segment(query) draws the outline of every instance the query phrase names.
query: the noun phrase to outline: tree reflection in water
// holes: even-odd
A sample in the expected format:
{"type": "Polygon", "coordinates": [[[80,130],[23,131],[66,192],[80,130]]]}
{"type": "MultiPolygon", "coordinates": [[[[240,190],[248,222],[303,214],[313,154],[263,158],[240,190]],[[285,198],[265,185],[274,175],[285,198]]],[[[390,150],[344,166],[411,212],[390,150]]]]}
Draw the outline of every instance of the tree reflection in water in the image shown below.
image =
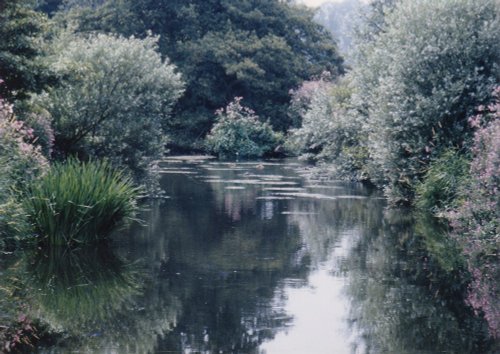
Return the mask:
{"type": "Polygon", "coordinates": [[[267,349],[269,354],[299,352],[302,347],[294,344],[315,341],[315,353],[436,353],[440,352],[471,353],[485,352],[488,345],[484,320],[474,318],[462,301],[468,279],[463,280],[464,268],[456,250],[432,222],[401,211],[385,212],[384,202],[360,185],[329,181],[307,181],[298,177],[296,164],[266,164],[257,169],[255,163],[223,164],[199,160],[196,164],[164,163],[162,185],[169,199],[149,203],[141,218],[148,227],[136,225],[115,237],[111,246],[73,252],[57,250],[45,255],[25,256],[28,273],[25,283],[33,289],[32,312],[65,335],[64,341],[40,352],[61,353],[77,350],[90,352],[151,353],[160,352],[259,353],[267,349]]]}
{"type": "MultiPolygon", "coordinates": [[[[162,203],[154,203],[143,217],[156,231],[152,233],[140,229],[132,230],[130,239],[124,249],[134,250],[133,255],[160,266],[154,281],[159,284],[167,282],[172,292],[183,303],[183,310],[175,329],[159,342],[159,350],[168,350],[176,352],[235,352],[248,353],[257,352],[260,344],[271,337],[290,320],[284,313],[276,312],[273,304],[274,290],[282,278],[304,279],[307,272],[307,262],[295,262],[295,256],[301,245],[297,227],[289,227],[285,216],[278,214],[270,218],[269,204],[257,199],[264,185],[246,185],[244,189],[226,189],[224,184],[201,182],[192,178],[186,181],[186,176],[169,174],[162,182],[170,198],[162,203]]],[[[208,173],[225,173],[224,178],[236,180],[242,170],[215,170],[208,173]]],[[[279,209],[279,205],[272,205],[273,210],[279,209]]]]}
{"type": "Polygon", "coordinates": [[[486,353],[490,344],[485,323],[481,318],[474,318],[472,311],[463,303],[467,284],[466,272],[456,246],[445,236],[446,228],[431,218],[422,215],[418,216],[405,211],[394,210],[386,213],[378,232],[364,235],[348,256],[350,272],[347,293],[352,300],[351,307],[351,317],[352,327],[360,330],[368,346],[366,353],[486,353]]]}

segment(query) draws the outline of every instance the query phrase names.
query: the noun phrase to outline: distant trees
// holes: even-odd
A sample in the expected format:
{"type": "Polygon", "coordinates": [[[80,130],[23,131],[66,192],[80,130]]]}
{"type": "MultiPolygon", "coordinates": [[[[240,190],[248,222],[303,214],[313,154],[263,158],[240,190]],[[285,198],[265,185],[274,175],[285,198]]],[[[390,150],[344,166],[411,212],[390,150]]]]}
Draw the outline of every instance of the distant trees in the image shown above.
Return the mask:
{"type": "Polygon", "coordinates": [[[335,76],[343,72],[342,60],[332,39],[326,30],[312,21],[313,13],[303,8],[299,9],[277,0],[237,1],[220,0],[168,1],[161,2],[149,0],[109,0],[102,6],[94,10],[90,8],[75,8],[65,16],[77,20],[81,31],[95,30],[120,33],[126,35],[146,36],[149,30],[160,36],[159,47],[162,55],[167,56],[178,66],[187,83],[186,92],[175,109],[175,118],[170,123],[170,127],[175,133],[174,145],[187,147],[200,144],[214,122],[214,110],[225,107],[235,96],[244,97],[246,104],[264,120],[268,119],[274,129],[284,131],[295,124],[286,113],[289,100],[288,91],[296,87],[304,80],[325,70],[329,70],[335,76]]]}
{"type": "Polygon", "coordinates": [[[166,126],[173,106],[183,91],[183,83],[180,76],[168,59],[162,60],[157,50],[157,37],[148,37],[144,39],[130,38],[100,34],[86,36],[65,33],[52,43],[52,52],[48,59],[51,67],[60,78],[60,84],[35,97],[34,102],[50,113],[55,133],[54,152],[62,156],[76,155],[83,159],[92,156],[110,159],[114,164],[127,166],[139,181],[151,163],[162,156],[166,139],[166,126]]]}

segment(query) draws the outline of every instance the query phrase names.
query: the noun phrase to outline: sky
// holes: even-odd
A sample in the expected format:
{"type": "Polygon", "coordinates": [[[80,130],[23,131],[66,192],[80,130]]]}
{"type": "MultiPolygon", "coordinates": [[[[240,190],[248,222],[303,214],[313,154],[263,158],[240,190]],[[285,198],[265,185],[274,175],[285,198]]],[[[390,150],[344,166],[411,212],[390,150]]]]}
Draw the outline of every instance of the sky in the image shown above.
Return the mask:
{"type": "Polygon", "coordinates": [[[345,0],[299,0],[303,3],[308,6],[312,7],[316,7],[322,5],[323,3],[330,2],[342,2],[345,0]]]}
{"type": "MultiPolygon", "coordinates": [[[[346,1],[350,1],[348,0],[299,0],[299,1],[308,6],[313,7],[317,7],[324,3],[330,2],[337,3],[346,1]]],[[[367,2],[367,0],[363,1],[366,2],[367,2]]]]}

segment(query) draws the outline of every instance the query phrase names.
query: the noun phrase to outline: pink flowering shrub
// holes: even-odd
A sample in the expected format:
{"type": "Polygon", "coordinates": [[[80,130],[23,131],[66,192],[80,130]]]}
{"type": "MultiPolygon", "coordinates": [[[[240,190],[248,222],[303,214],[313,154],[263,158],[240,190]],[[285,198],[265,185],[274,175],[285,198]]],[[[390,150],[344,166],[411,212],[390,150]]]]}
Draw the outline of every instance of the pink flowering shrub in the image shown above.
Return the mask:
{"type": "Polygon", "coordinates": [[[27,230],[27,226],[24,220],[25,214],[17,200],[20,191],[27,183],[43,173],[48,167],[48,162],[41,152],[41,147],[33,144],[34,135],[32,129],[26,127],[24,123],[16,119],[12,106],[8,104],[0,98],[0,247],[4,246],[6,238],[16,236],[26,236],[27,230]]]}
{"type": "Polygon", "coordinates": [[[46,111],[40,110],[34,111],[38,109],[33,107],[28,107],[28,112],[19,117],[26,125],[30,127],[33,137],[32,141],[35,146],[40,146],[42,152],[45,157],[50,158],[53,151],[53,147],[55,139],[55,133],[52,126],[50,114],[46,111]]]}
{"type": "Polygon", "coordinates": [[[13,180],[15,185],[20,185],[29,180],[33,179],[48,167],[48,162],[41,152],[41,147],[34,145],[34,138],[33,129],[29,128],[21,121],[17,120],[13,112],[13,107],[0,99],[0,158],[2,161],[2,169],[1,174],[2,178],[9,178],[13,180]]]}
{"type": "Polygon", "coordinates": [[[487,107],[478,107],[479,114],[469,120],[470,124],[477,129],[475,133],[472,149],[473,159],[471,163],[470,172],[471,177],[464,189],[464,202],[451,216],[455,231],[455,235],[461,244],[468,259],[469,269],[473,278],[469,290],[468,300],[470,304],[478,313],[482,312],[489,325],[490,331],[494,337],[500,337],[500,285],[498,281],[500,277],[499,252],[500,242],[500,85],[494,92],[495,101],[487,107]]]}
{"type": "Polygon", "coordinates": [[[304,116],[309,109],[317,92],[327,91],[332,85],[331,79],[332,79],[330,72],[323,72],[319,79],[313,79],[308,81],[304,81],[298,89],[293,89],[289,91],[291,98],[289,109],[289,115],[291,116],[295,126],[300,126],[304,116]]]}

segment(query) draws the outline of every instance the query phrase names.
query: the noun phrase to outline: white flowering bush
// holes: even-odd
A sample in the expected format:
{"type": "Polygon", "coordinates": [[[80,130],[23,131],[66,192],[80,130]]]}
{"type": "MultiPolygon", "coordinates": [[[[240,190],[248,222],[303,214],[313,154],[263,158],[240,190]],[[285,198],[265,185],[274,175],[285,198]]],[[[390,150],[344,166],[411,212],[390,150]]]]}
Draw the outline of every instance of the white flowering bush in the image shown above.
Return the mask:
{"type": "Polygon", "coordinates": [[[300,154],[303,159],[330,163],[336,175],[342,177],[359,180],[367,180],[368,176],[364,168],[368,155],[361,136],[360,123],[352,110],[353,108],[350,101],[352,92],[349,82],[345,81],[336,83],[329,82],[322,80],[306,82],[292,97],[292,102],[305,102],[300,112],[302,122],[300,128],[291,130],[288,137],[287,146],[296,153],[300,154]]]}

